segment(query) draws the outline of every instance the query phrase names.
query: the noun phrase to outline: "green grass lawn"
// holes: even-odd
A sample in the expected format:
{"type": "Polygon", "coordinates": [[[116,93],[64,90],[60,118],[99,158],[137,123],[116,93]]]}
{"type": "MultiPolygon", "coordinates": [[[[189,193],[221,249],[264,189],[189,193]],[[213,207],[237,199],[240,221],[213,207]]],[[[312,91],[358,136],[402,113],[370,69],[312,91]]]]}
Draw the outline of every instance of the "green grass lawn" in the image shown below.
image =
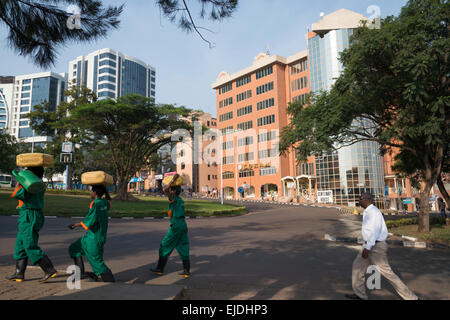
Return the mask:
{"type": "MultiPolygon", "coordinates": [[[[110,217],[163,217],[167,216],[167,210],[169,202],[166,198],[150,197],[137,197],[142,201],[134,202],[118,202],[112,201],[112,208],[109,213],[110,217]]],[[[46,194],[45,201],[44,215],[49,216],[84,216],[87,214],[91,200],[88,196],[80,195],[74,196],[56,195],[46,194]]],[[[245,214],[246,208],[228,204],[223,205],[211,202],[198,200],[185,200],[185,216],[229,216],[245,214]]],[[[19,213],[16,209],[18,200],[10,198],[10,194],[6,193],[0,193],[0,215],[15,215],[19,213]]]]}
{"type": "Polygon", "coordinates": [[[420,233],[418,231],[418,225],[408,225],[395,228],[389,228],[389,232],[402,235],[409,236],[417,238],[422,241],[436,242],[445,244],[450,245],[450,226],[442,225],[430,225],[430,232],[420,233]]]}

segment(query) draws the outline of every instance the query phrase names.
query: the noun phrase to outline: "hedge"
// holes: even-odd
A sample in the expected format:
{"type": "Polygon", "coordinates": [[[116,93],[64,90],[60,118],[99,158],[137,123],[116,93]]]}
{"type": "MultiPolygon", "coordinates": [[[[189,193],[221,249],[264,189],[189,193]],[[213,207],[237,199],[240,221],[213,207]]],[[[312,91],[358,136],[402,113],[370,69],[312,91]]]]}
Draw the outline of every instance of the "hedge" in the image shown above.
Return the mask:
{"type": "MultiPolygon", "coordinates": [[[[389,228],[394,228],[407,225],[418,225],[419,221],[419,218],[406,218],[408,219],[403,219],[392,221],[386,221],[386,226],[389,228]]],[[[430,225],[442,225],[446,223],[446,220],[442,217],[430,217],[430,225]]]]}

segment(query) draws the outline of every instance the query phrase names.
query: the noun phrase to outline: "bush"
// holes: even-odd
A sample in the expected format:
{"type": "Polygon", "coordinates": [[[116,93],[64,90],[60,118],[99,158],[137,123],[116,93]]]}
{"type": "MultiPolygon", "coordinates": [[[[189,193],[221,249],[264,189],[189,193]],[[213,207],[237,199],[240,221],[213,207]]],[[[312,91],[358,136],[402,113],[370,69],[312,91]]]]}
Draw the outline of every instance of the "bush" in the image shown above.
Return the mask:
{"type": "MultiPolygon", "coordinates": [[[[387,228],[394,228],[407,225],[418,225],[420,219],[416,218],[409,218],[407,219],[403,219],[392,221],[386,221],[387,228]]],[[[442,225],[446,223],[445,219],[442,217],[430,217],[430,225],[442,225]]]]}

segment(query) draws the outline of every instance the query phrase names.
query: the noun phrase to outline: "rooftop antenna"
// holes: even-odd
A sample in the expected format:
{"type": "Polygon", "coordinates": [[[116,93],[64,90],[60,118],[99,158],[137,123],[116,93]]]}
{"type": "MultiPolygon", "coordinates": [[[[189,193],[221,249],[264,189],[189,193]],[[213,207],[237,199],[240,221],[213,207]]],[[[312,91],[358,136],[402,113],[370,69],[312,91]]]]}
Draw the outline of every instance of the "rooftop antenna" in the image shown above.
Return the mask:
{"type": "Polygon", "coordinates": [[[266,49],[266,53],[269,57],[271,55],[270,51],[270,47],[268,43],[266,49]]]}

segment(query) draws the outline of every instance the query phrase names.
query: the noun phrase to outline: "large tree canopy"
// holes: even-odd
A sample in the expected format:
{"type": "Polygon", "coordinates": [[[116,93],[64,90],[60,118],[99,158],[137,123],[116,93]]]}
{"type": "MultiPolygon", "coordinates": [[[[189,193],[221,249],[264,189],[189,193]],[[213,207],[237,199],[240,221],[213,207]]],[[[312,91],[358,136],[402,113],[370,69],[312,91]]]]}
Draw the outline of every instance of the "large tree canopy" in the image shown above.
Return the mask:
{"type": "Polygon", "coordinates": [[[66,164],[60,161],[61,147],[64,142],[72,142],[76,146],[73,155],[73,163],[70,165],[69,184],[68,188],[71,189],[71,182],[73,178],[79,181],[82,172],[89,171],[105,170],[109,172],[112,168],[110,158],[109,150],[103,148],[94,143],[96,136],[83,136],[81,130],[77,123],[73,123],[69,115],[71,111],[79,106],[95,102],[98,99],[93,91],[85,87],[79,87],[75,85],[71,85],[69,89],[65,91],[65,96],[67,101],[62,102],[55,111],[49,110],[50,106],[47,102],[34,106],[32,112],[27,116],[30,120],[30,126],[40,135],[51,137],[43,149],[43,152],[54,156],[55,162],[53,166],[46,169],[45,175],[51,181],[54,174],[62,174],[66,169],[66,164]]]}
{"type": "Polygon", "coordinates": [[[398,17],[389,17],[384,20],[380,29],[358,28],[353,36],[350,48],[342,53],[341,58],[344,68],[343,72],[329,92],[323,92],[312,97],[310,106],[305,107],[299,103],[290,104],[288,112],[293,117],[290,126],[285,129],[282,135],[281,150],[285,151],[293,145],[304,160],[309,154],[327,151],[364,140],[379,142],[382,152],[393,152],[412,170],[419,172],[422,179],[420,208],[419,231],[429,231],[428,200],[430,190],[440,175],[448,154],[450,131],[450,104],[449,85],[450,67],[449,63],[450,43],[449,35],[450,3],[444,0],[410,0],[398,17]]]}
{"type": "Polygon", "coordinates": [[[72,110],[69,119],[73,125],[77,125],[83,131],[85,136],[91,136],[102,137],[96,143],[105,146],[110,151],[111,157],[110,161],[114,167],[119,189],[118,200],[128,200],[132,198],[127,192],[128,182],[141,169],[148,166],[153,156],[163,146],[171,142],[171,133],[177,129],[184,129],[191,130],[191,125],[185,121],[180,121],[180,116],[187,117],[191,110],[183,107],[176,107],[172,105],[157,105],[152,98],[148,98],[138,95],[128,95],[115,100],[109,99],[78,107],[72,110]]]}

